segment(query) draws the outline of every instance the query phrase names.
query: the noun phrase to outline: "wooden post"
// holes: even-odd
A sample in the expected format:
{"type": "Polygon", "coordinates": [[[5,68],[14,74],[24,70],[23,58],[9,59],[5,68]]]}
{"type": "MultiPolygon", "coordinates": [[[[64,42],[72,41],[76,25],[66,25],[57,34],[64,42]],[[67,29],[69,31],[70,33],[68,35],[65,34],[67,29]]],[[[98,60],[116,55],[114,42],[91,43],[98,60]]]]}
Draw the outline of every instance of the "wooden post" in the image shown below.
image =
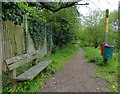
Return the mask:
{"type": "Polygon", "coordinates": [[[12,78],[16,77],[16,69],[9,72],[9,77],[12,81],[13,85],[11,88],[11,89],[15,90],[17,85],[17,81],[12,78]]]}
{"type": "MultiPolygon", "coordinates": [[[[109,9],[106,9],[106,21],[105,30],[106,34],[105,39],[105,43],[108,44],[108,26],[109,18],[108,20],[109,13],[109,9]]],[[[107,63],[107,59],[104,59],[104,62],[107,63]]]]}
{"type": "MultiPolygon", "coordinates": [[[[2,32],[0,27],[0,94],[1,94],[2,90],[2,66],[3,60],[2,47],[2,39],[1,32],[2,32]]],[[[1,23],[0,22],[0,24],[1,24],[1,23]]]]}
{"type": "MultiPolygon", "coordinates": [[[[3,60],[2,47],[2,18],[0,16],[0,94],[2,93],[2,66],[3,60]]],[[[0,12],[2,12],[2,2],[0,2],[0,12]]]]}
{"type": "MultiPolygon", "coordinates": [[[[119,0],[118,7],[118,46],[119,48],[117,49],[120,49],[120,2],[119,0]]],[[[118,92],[120,93],[120,72],[118,71],[118,89],[119,91],[118,92]]],[[[120,61],[120,52],[118,52],[118,61],[120,61]]],[[[120,69],[120,65],[119,63],[118,66],[119,69],[118,70],[120,69]]]]}
{"type": "Polygon", "coordinates": [[[0,20],[0,94],[1,94],[2,90],[2,66],[3,60],[2,47],[2,25],[1,27],[2,23],[0,20]]]}
{"type": "Polygon", "coordinates": [[[28,28],[27,19],[27,15],[23,15],[23,22],[25,35],[25,51],[28,52],[28,48],[27,50],[28,46],[28,28]]]}
{"type": "Polygon", "coordinates": [[[106,13],[106,31],[105,29],[106,33],[105,43],[108,43],[108,26],[109,18],[108,20],[109,10],[107,8],[106,13]]]}

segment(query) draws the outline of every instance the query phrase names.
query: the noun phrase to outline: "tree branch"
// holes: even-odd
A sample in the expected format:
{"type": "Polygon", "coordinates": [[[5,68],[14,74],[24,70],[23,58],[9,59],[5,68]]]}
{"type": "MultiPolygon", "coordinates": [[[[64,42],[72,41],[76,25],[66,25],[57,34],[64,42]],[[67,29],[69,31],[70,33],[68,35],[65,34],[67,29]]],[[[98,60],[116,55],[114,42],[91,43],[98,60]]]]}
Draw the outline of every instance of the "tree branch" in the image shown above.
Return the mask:
{"type": "Polygon", "coordinates": [[[53,12],[56,12],[64,8],[70,7],[76,4],[78,2],[82,0],[76,0],[76,2],[64,2],[64,3],[62,2],[61,3],[60,2],[59,5],[54,7],[54,6],[47,5],[47,2],[40,2],[40,4],[42,5],[43,8],[47,9],[53,12]],[[61,3],[62,3],[62,4],[61,3]]]}

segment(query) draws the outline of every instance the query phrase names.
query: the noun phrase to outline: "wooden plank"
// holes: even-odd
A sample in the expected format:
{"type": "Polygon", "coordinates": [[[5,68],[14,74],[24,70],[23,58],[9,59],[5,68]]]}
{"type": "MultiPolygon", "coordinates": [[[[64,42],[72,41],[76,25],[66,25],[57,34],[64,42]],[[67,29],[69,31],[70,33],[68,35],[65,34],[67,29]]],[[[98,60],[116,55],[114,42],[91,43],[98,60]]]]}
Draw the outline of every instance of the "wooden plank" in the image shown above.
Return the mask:
{"type": "Polygon", "coordinates": [[[53,61],[43,61],[39,63],[24,73],[20,75],[19,76],[14,78],[15,80],[20,81],[31,80],[37,75],[45,68],[49,65],[47,64],[49,64],[53,61]]]}
{"type": "Polygon", "coordinates": [[[34,56],[30,56],[25,59],[23,59],[15,63],[8,66],[9,71],[13,70],[17,68],[26,64],[31,63],[29,62],[37,58],[37,54],[34,56]]]}
{"type": "MultiPolygon", "coordinates": [[[[3,30],[3,45],[4,43],[3,48],[3,59],[4,57],[3,61],[4,60],[8,58],[7,47],[8,47],[7,43],[8,39],[7,34],[7,21],[6,21],[2,24],[4,25],[3,30]]],[[[6,64],[3,62],[2,67],[4,72],[5,70],[6,72],[6,64]]]]}
{"type": "Polygon", "coordinates": [[[6,53],[7,49],[7,22],[5,20],[5,29],[4,33],[5,37],[4,35],[5,41],[4,39],[5,45],[4,47],[6,48],[4,48],[5,50],[4,49],[5,59],[7,59],[7,53],[6,55],[7,51],[6,53]]]}
{"type": "Polygon", "coordinates": [[[17,24],[16,29],[17,40],[18,46],[17,44],[18,48],[18,54],[22,54],[21,45],[22,47],[21,42],[21,35],[20,26],[18,25],[17,24]]]}
{"type": "Polygon", "coordinates": [[[14,28],[15,26],[15,32],[14,30],[15,36],[15,40],[16,46],[15,44],[16,48],[16,54],[19,55],[19,51],[18,46],[19,48],[18,43],[18,39],[17,30],[17,26],[15,24],[14,28]]]}
{"type": "Polygon", "coordinates": [[[8,21],[7,25],[8,23],[8,35],[7,33],[8,39],[8,43],[7,41],[8,45],[8,49],[7,47],[8,51],[7,50],[8,54],[7,52],[8,55],[8,58],[14,57],[12,55],[12,46],[11,37],[13,37],[11,31],[12,33],[12,25],[10,21],[8,21]]]}
{"type": "Polygon", "coordinates": [[[12,49],[11,48],[12,52],[12,57],[16,56],[15,55],[15,46],[14,35],[14,31],[13,33],[14,28],[14,24],[15,23],[11,22],[11,34],[12,38],[11,36],[12,49]]]}
{"type": "MultiPolygon", "coordinates": [[[[2,48],[3,56],[2,57],[4,61],[5,59],[5,23],[3,21],[2,26],[3,26],[2,37],[2,46],[1,44],[2,48]]],[[[2,70],[5,71],[5,67],[2,62],[2,70]]]]}
{"type": "Polygon", "coordinates": [[[20,50],[20,54],[22,54],[22,42],[21,44],[22,38],[21,40],[22,33],[20,25],[19,28],[19,40],[20,50]]]}
{"type": "Polygon", "coordinates": [[[29,52],[28,51],[28,48],[27,50],[28,44],[28,28],[27,19],[27,15],[23,15],[23,27],[26,35],[25,36],[25,51],[29,52]]]}
{"type": "Polygon", "coordinates": [[[22,45],[22,52],[26,51],[25,50],[25,40],[24,33],[23,24],[21,27],[21,31],[22,35],[21,37],[22,41],[21,39],[22,45]]]}
{"type": "Polygon", "coordinates": [[[15,57],[16,51],[17,48],[16,47],[15,34],[15,26],[13,22],[12,35],[13,33],[13,41],[12,39],[13,43],[13,51],[15,57]]]}
{"type": "Polygon", "coordinates": [[[30,56],[35,54],[35,52],[30,52],[32,53],[29,53],[18,56],[5,60],[5,61],[8,65],[14,63],[18,61],[26,58],[30,56]]]}
{"type": "Polygon", "coordinates": [[[9,22],[7,20],[6,25],[6,40],[7,38],[6,43],[6,52],[5,52],[8,60],[9,57],[10,59],[9,54],[10,54],[9,51],[9,22]]]}
{"type": "Polygon", "coordinates": [[[11,31],[12,33],[12,25],[10,21],[9,24],[9,54],[10,52],[9,58],[13,57],[12,50],[12,45],[11,38],[13,37],[11,31]]]}
{"type": "MultiPolygon", "coordinates": [[[[0,16],[0,94],[2,94],[2,69],[3,57],[3,52],[2,47],[3,49],[2,44],[2,39],[3,35],[2,37],[3,32],[2,25],[2,20],[0,16]]],[[[1,13],[2,4],[0,1],[0,11],[1,13]]]]}

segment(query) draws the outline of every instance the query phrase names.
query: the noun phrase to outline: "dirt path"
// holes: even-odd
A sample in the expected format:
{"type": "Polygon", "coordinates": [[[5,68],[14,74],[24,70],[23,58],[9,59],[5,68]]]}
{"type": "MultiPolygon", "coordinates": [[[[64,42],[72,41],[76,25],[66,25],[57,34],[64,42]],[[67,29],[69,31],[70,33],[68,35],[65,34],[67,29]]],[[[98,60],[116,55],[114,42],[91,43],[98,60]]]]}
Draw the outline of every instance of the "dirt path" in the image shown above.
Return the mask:
{"type": "Polygon", "coordinates": [[[95,65],[91,63],[87,63],[85,60],[83,53],[83,50],[80,48],[79,52],[74,56],[73,56],[72,60],[68,61],[66,65],[61,71],[61,72],[58,73],[54,75],[54,76],[47,79],[46,80],[44,84],[43,88],[41,92],[106,92],[108,91],[106,87],[109,86],[109,83],[108,83],[103,79],[100,78],[95,75],[95,65]]]}

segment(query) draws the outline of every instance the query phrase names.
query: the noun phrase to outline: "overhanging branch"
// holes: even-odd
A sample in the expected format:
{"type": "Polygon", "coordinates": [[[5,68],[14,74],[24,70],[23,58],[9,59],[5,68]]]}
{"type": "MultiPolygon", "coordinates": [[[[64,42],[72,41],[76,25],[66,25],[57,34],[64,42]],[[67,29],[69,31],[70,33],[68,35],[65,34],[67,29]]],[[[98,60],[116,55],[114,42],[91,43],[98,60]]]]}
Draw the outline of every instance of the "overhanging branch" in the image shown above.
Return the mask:
{"type": "Polygon", "coordinates": [[[55,6],[50,6],[46,4],[48,3],[44,2],[40,2],[40,4],[41,4],[43,8],[47,9],[53,12],[56,12],[64,8],[70,7],[74,5],[78,2],[82,0],[76,0],[76,2],[63,2],[65,3],[61,2],[60,1],[59,5],[54,7],[55,6]],[[61,3],[62,3],[62,4],[61,5],[61,3]]]}

